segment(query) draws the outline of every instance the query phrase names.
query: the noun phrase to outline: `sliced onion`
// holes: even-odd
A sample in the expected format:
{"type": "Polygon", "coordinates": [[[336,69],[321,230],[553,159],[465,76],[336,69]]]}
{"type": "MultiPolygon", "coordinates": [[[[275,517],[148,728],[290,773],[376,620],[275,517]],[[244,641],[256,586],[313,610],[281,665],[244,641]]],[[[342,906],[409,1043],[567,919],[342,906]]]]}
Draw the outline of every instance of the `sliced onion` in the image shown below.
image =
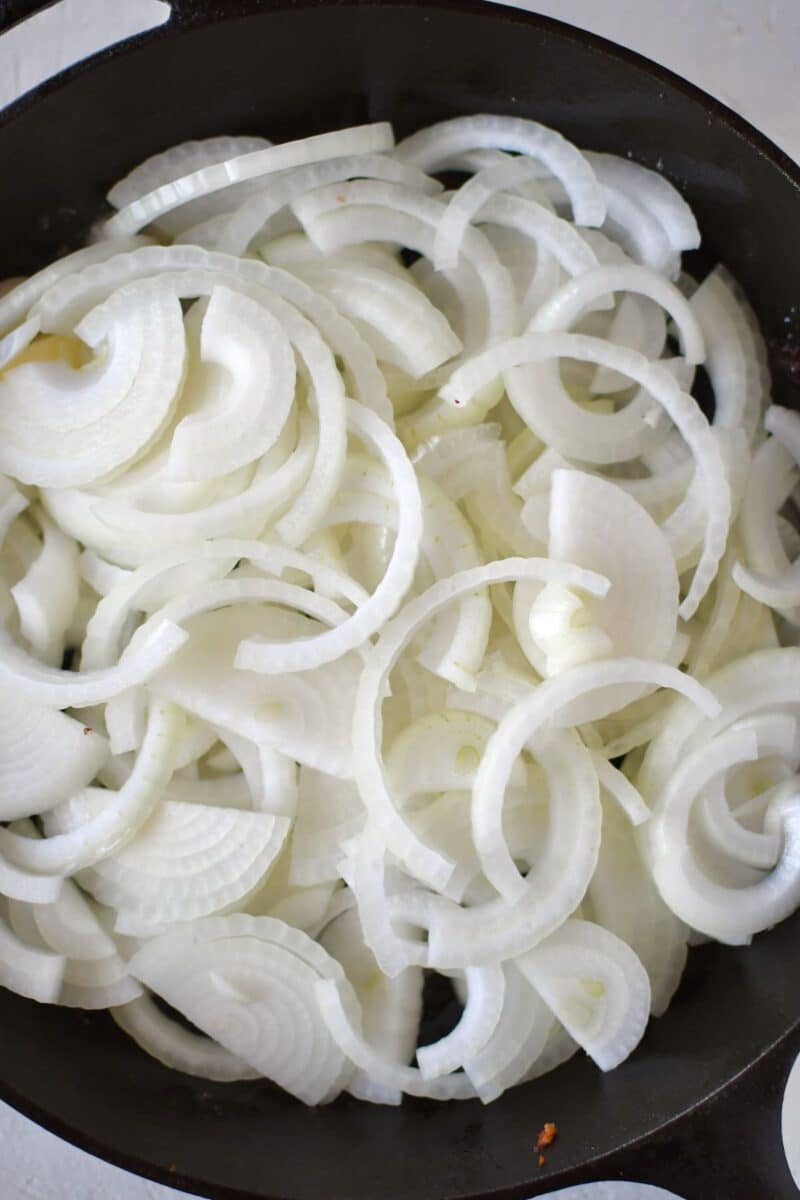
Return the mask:
{"type": "Polygon", "coordinates": [[[239,154],[220,162],[211,163],[191,172],[185,176],[154,187],[150,192],[131,200],[113,217],[109,218],[104,227],[104,235],[112,237],[138,232],[142,228],[189,201],[216,192],[233,184],[308,163],[355,153],[370,153],[392,149],[393,141],[391,126],[386,123],[377,123],[321,135],[239,154]]]}
{"type": "Polygon", "coordinates": [[[690,588],[678,611],[685,620],[693,614],[712,582],[725,548],[730,514],[730,491],[718,446],[698,405],[688,394],[682,392],[672,376],[658,365],[649,363],[632,351],[622,350],[600,340],[582,335],[558,333],[534,333],[509,341],[503,346],[493,348],[456,370],[441,395],[456,405],[464,404],[499,373],[524,363],[559,357],[571,357],[620,370],[647,388],[676,424],[693,451],[702,480],[706,513],[706,529],[704,549],[690,588]]]}
{"type": "Polygon", "coordinates": [[[330,662],[363,644],[394,612],[409,586],[415,570],[422,533],[422,506],[414,471],[399,441],[378,417],[351,401],[348,410],[349,425],[352,431],[382,457],[392,478],[398,514],[398,529],[391,560],[378,588],[353,616],[328,633],[303,641],[261,644],[244,640],[240,643],[234,664],[239,668],[271,674],[303,670],[330,662]]]}
{"type": "Polygon", "coordinates": [[[6,829],[0,830],[0,849],[12,863],[28,870],[60,875],[71,873],[99,862],[133,837],[152,811],[172,773],[174,749],[180,727],[180,716],[173,706],[156,701],[151,706],[145,738],[133,769],[125,784],[97,816],[92,817],[72,831],[38,841],[13,833],[6,829]]]}
{"type": "Polygon", "coordinates": [[[55,1003],[58,999],[66,963],[64,957],[47,950],[29,946],[17,938],[4,920],[0,917],[0,984],[18,994],[42,1003],[55,1003]]]}
{"type": "MultiPolygon", "coordinates": [[[[130,936],[145,937],[155,928],[214,914],[240,904],[261,883],[281,849],[291,824],[287,818],[252,812],[168,800],[161,803],[135,835],[111,855],[81,873],[80,882],[98,901],[117,910],[116,928],[130,936]]],[[[47,833],[67,834],[99,816],[108,806],[103,793],[92,788],[47,818],[47,833]]]]}
{"type": "Polygon", "coordinates": [[[143,1049],[168,1067],[202,1078],[226,1082],[260,1077],[259,1072],[209,1038],[189,1030],[166,1016],[147,995],[120,1006],[112,1008],[111,1013],[117,1025],[143,1049]]]}
{"type": "Polygon", "coordinates": [[[410,602],[393,621],[384,627],[379,642],[367,659],[360,679],[353,720],[353,764],[358,787],[369,814],[388,846],[416,877],[436,887],[445,887],[453,865],[420,843],[396,809],[385,779],[380,746],[382,729],[381,705],[390,673],[405,646],[422,626],[453,600],[486,584],[514,579],[565,579],[596,594],[603,592],[604,585],[600,578],[576,568],[543,560],[509,560],[462,572],[432,587],[420,597],[410,602]]]}
{"type": "Polygon", "coordinates": [[[601,189],[587,161],[580,152],[558,133],[535,122],[519,118],[488,115],[456,118],[433,125],[408,137],[396,147],[397,156],[431,173],[435,173],[449,159],[468,150],[486,147],[515,151],[541,161],[548,170],[562,182],[571,199],[575,222],[582,225],[601,225],[604,219],[605,207],[601,189]]]}
{"type": "Polygon", "coordinates": [[[332,1100],[346,1081],[347,1062],[321,1018],[316,989],[324,979],[334,984],[343,977],[337,963],[305,935],[271,918],[236,915],[195,922],[190,930],[165,934],[146,943],[129,962],[132,973],[231,1053],[309,1104],[332,1100]]]}
{"type": "Polygon", "coordinates": [[[61,802],[88,784],[102,767],[108,756],[108,746],[105,738],[64,713],[24,700],[17,691],[3,688],[0,692],[0,818],[7,821],[41,812],[61,802]]]}
{"type": "Polygon", "coordinates": [[[647,974],[638,958],[624,942],[597,924],[571,919],[516,963],[568,1031],[603,1070],[611,1070],[625,1060],[641,1039],[648,1021],[650,1009],[650,986],[647,974]]]}

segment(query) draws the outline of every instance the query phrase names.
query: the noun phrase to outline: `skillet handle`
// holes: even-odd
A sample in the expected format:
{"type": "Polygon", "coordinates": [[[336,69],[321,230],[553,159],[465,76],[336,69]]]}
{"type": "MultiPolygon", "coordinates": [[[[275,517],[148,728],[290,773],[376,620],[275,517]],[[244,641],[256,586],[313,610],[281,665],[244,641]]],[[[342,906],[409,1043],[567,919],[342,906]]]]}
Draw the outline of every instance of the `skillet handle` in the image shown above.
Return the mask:
{"type": "Polygon", "coordinates": [[[4,33],[15,25],[40,12],[52,6],[55,0],[0,0],[0,34],[4,33]]]}

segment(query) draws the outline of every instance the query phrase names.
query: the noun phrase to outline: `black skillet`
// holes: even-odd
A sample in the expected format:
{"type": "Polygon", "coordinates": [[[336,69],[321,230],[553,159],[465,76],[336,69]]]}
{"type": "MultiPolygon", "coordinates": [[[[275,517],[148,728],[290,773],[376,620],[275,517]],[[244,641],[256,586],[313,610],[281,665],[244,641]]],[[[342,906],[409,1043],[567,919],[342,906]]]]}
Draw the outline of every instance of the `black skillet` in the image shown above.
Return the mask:
{"type": "MultiPolygon", "coordinates": [[[[800,366],[800,169],[731,111],[665,70],[602,40],[550,20],[471,0],[356,2],[173,0],[169,24],[96,55],[42,86],[0,115],[0,277],[28,271],[81,240],[110,184],[146,156],[177,141],[226,132],[289,136],[389,117],[399,134],[451,114],[490,111],[526,115],[551,124],[583,146],[611,150],[663,168],[690,199],[704,233],[703,265],[722,259],[747,289],[773,349],[776,400],[797,404],[800,366]]],[[[797,1195],[781,1157],[778,1113],[782,1086],[800,1043],[800,916],[742,950],[710,946],[693,952],[684,983],[668,1015],[653,1024],[631,1060],[607,1077],[581,1057],[539,1082],[509,1092],[493,1105],[406,1103],[397,1111],[343,1099],[323,1110],[308,1110],[261,1084],[214,1086],[161,1068],[116,1031],[108,1017],[39,1006],[0,990],[0,1096],[56,1133],[128,1169],[205,1196],[282,1200],[512,1200],[591,1179],[628,1177],[674,1189],[688,1200],[789,1200],[797,1195]],[[533,1143],[544,1120],[557,1121],[561,1136],[540,1169],[533,1143]]],[[[32,0],[0,0],[0,31],[46,5],[32,0]]]]}

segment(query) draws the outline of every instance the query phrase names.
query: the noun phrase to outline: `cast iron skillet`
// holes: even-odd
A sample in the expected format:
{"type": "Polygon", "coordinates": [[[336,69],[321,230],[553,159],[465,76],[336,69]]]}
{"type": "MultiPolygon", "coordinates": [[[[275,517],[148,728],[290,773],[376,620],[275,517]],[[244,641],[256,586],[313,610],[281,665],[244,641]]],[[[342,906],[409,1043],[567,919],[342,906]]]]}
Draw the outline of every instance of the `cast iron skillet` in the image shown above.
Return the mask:
{"type": "MultiPolygon", "coordinates": [[[[601,40],[545,19],[469,0],[359,2],[174,0],[168,25],[97,55],[28,95],[0,116],[0,277],[28,271],[81,239],[112,182],[147,155],[174,142],[226,132],[288,136],[389,117],[400,135],[441,117],[484,110],[538,117],[585,146],[615,151],[662,168],[686,193],[704,230],[704,261],[723,260],[746,288],[774,349],[777,400],[791,404],[797,395],[797,307],[800,289],[800,170],[773,145],[724,107],[661,68],[601,40]]],[[[778,1100],[790,1061],[800,1047],[800,917],[739,950],[711,946],[694,951],[678,997],[629,1062],[606,1078],[582,1056],[539,1082],[512,1091],[485,1110],[479,1103],[406,1103],[397,1111],[342,1099],[324,1110],[310,1111],[261,1084],[213,1086],[160,1067],[119,1034],[107,1017],[38,1006],[0,990],[0,1092],[9,1102],[62,1136],[133,1171],[207,1196],[291,1200],[510,1200],[586,1180],[627,1176],[673,1188],[689,1200],[786,1200],[795,1195],[778,1146],[778,1100]],[[562,1135],[540,1170],[533,1145],[543,1120],[556,1120],[562,1135]]],[[[0,30],[43,6],[33,0],[0,0],[0,30]]]]}

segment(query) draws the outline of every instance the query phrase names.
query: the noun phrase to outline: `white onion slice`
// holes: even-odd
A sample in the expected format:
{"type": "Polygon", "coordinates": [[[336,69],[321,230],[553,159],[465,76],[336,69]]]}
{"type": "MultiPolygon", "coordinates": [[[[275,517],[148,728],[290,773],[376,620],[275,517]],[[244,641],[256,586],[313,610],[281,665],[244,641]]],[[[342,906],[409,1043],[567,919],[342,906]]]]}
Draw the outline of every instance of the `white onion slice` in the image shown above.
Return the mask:
{"type": "Polygon", "coordinates": [[[380,583],[370,598],[361,605],[354,615],[331,631],[305,641],[262,643],[244,640],[240,643],[235,661],[238,668],[272,675],[317,667],[340,657],[363,644],[394,612],[413,579],[422,533],[422,506],[415,474],[399,440],[377,416],[351,400],[348,406],[348,424],[352,432],[381,456],[392,478],[398,514],[398,529],[390,562],[380,583]]]}
{"type": "Polygon", "coordinates": [[[225,287],[219,287],[213,291],[203,319],[201,338],[201,358],[229,376],[227,394],[220,398],[211,387],[209,411],[195,410],[180,421],[172,436],[168,470],[173,478],[194,480],[222,476],[262,456],[275,442],[288,417],[295,390],[295,362],[289,341],[278,320],[254,301],[225,287]]]}
{"type": "Polygon", "coordinates": [[[177,300],[162,289],[150,285],[129,304],[124,299],[91,312],[78,327],[77,334],[96,351],[105,351],[86,367],[76,371],[63,363],[26,363],[11,370],[0,381],[2,447],[0,451],[0,469],[9,471],[22,481],[46,487],[67,487],[96,482],[134,460],[148,447],[163,428],[174,407],[184,373],[185,355],[182,314],[177,300]]]}
{"type": "Polygon", "coordinates": [[[185,203],[221,190],[233,184],[315,161],[340,157],[347,154],[370,153],[392,149],[393,143],[392,127],[386,123],[377,123],[333,132],[237,155],[222,162],[206,165],[182,177],[153,188],[150,192],[131,200],[104,225],[104,234],[112,237],[134,233],[185,203]]]}
{"type": "Polygon", "coordinates": [[[3,688],[0,692],[0,819],[7,821],[41,812],[59,803],[88,784],[103,766],[108,756],[108,745],[105,738],[64,713],[25,700],[16,691],[3,688]]]}
{"type": "Polygon", "coordinates": [[[111,1014],[115,1021],[141,1048],[168,1067],[202,1078],[223,1082],[259,1078],[259,1072],[209,1038],[191,1031],[164,1015],[150,998],[145,995],[124,1005],[112,1008],[111,1014]]]}
{"type": "MultiPolygon", "coordinates": [[[[115,928],[129,936],[144,937],[158,927],[207,916],[240,904],[260,884],[280,851],[289,829],[289,819],[266,814],[168,800],[161,802],[150,817],[122,847],[80,874],[81,885],[103,904],[117,910],[115,928]]],[[[102,792],[92,788],[50,815],[46,824],[48,834],[67,834],[95,818],[109,806],[102,792]]]]}
{"type": "Polygon", "coordinates": [[[56,1003],[59,996],[66,963],[64,957],[47,950],[29,946],[17,938],[4,920],[0,917],[0,984],[18,994],[42,1003],[56,1003]]]}
{"type": "Polygon", "coordinates": [[[486,584],[526,578],[545,581],[552,579],[566,580],[595,594],[602,594],[605,584],[598,576],[567,565],[541,560],[509,560],[462,572],[433,586],[420,597],[412,601],[383,629],[379,642],[367,658],[360,678],[353,719],[353,764],[358,787],[371,818],[387,845],[417,878],[435,887],[445,887],[453,865],[423,845],[398,813],[386,783],[380,747],[382,730],[381,705],[391,670],[405,647],[423,625],[452,601],[486,584]]]}
{"type": "Polygon", "coordinates": [[[678,611],[685,620],[692,616],[712,582],[725,548],[730,517],[730,491],[719,449],[707,421],[695,400],[681,390],[673,377],[659,365],[648,362],[632,351],[619,348],[594,337],[561,333],[529,333],[485,352],[456,370],[441,394],[455,405],[464,405],[500,373],[522,364],[560,357],[570,357],[621,370],[646,388],[663,407],[682,433],[694,455],[702,482],[706,514],[705,545],[688,593],[678,611]]]}
{"type": "Polygon", "coordinates": [[[343,978],[340,967],[325,951],[302,933],[270,918],[238,915],[195,922],[188,930],[172,932],[150,940],[136,952],[130,963],[130,971],[234,1055],[309,1104],[331,1101],[347,1079],[346,1059],[330,1035],[320,1013],[316,990],[322,979],[332,982],[343,978]]]}
{"type": "Polygon", "coordinates": [[[643,1035],[650,1013],[650,986],[648,976],[638,958],[624,942],[597,924],[570,919],[516,963],[568,1031],[603,1070],[611,1070],[628,1057],[643,1035]]]}
{"type": "Polygon", "coordinates": [[[601,225],[606,212],[602,191],[585,157],[558,133],[535,122],[520,118],[489,115],[456,118],[433,125],[408,137],[396,146],[396,156],[434,174],[447,160],[465,151],[486,147],[514,151],[537,159],[561,181],[571,200],[575,222],[582,225],[601,225]]]}
{"type": "Polygon", "coordinates": [[[132,771],[126,782],[101,812],[73,831],[38,841],[16,834],[6,829],[0,830],[0,849],[14,865],[45,874],[63,875],[93,864],[111,854],[133,836],[151,813],[172,773],[174,749],[180,727],[180,714],[173,706],[156,700],[151,706],[146,735],[132,771]]]}
{"type": "MultiPolygon", "coordinates": [[[[502,820],[504,796],[513,763],[526,743],[530,743],[544,726],[581,724],[585,714],[585,696],[610,684],[640,682],[669,687],[687,696],[709,717],[719,713],[719,705],[711,692],[676,669],[654,661],[619,658],[577,667],[540,685],[531,695],[512,708],[503,719],[488,744],[473,786],[473,836],[484,873],[501,894],[511,901],[523,897],[529,885],[521,876],[513,862],[503,832],[502,820]]],[[[592,719],[602,714],[591,708],[592,719]]]]}

